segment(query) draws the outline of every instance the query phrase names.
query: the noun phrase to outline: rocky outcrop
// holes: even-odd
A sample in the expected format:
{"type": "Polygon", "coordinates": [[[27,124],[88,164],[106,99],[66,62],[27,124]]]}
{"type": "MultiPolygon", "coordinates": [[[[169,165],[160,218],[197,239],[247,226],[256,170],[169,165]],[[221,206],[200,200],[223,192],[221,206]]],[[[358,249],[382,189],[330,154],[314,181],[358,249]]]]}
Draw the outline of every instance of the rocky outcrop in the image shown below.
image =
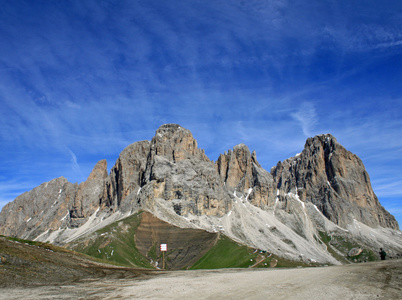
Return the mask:
{"type": "Polygon", "coordinates": [[[66,178],[61,177],[40,185],[32,190],[21,195],[5,206],[0,214],[0,230],[1,234],[29,239],[33,239],[45,232],[50,232],[65,228],[74,228],[79,227],[85,223],[88,219],[99,208],[99,201],[104,185],[104,181],[107,176],[107,165],[104,159],[96,165],[86,181],[78,185],[68,182],[66,178]]]}
{"type": "Polygon", "coordinates": [[[132,144],[121,153],[106,182],[103,194],[100,200],[102,209],[107,209],[113,212],[118,210],[124,212],[136,210],[145,203],[149,206],[156,197],[169,201],[179,215],[191,213],[197,215],[223,215],[229,210],[230,198],[225,191],[213,163],[208,159],[203,150],[197,148],[197,143],[190,131],[176,124],[167,124],[161,126],[156,132],[155,137],[150,141],[143,141],[132,144]]]}
{"type": "Polygon", "coordinates": [[[99,200],[103,190],[104,182],[108,175],[107,170],[107,164],[106,160],[100,160],[96,165],[86,181],[80,184],[76,192],[72,206],[69,210],[69,221],[68,226],[73,227],[79,227],[84,224],[91,215],[98,209],[99,205],[99,200]]]}
{"type": "Polygon", "coordinates": [[[256,206],[263,208],[272,205],[275,200],[276,187],[272,175],[262,168],[257,160],[255,151],[250,153],[249,148],[243,144],[239,144],[225,154],[220,155],[216,163],[216,168],[222,181],[228,189],[233,189],[233,191],[245,194],[247,199],[256,206]]]}
{"type": "Polygon", "coordinates": [[[175,124],[168,124],[162,126],[156,131],[156,135],[152,140],[147,162],[147,167],[143,177],[143,186],[144,192],[141,201],[151,201],[156,198],[160,198],[171,202],[177,214],[181,215],[185,215],[189,213],[197,215],[224,215],[230,208],[230,200],[218,175],[215,170],[214,164],[208,159],[203,150],[197,148],[197,143],[190,131],[175,124]]]}
{"type": "Polygon", "coordinates": [[[69,214],[67,208],[70,202],[74,200],[75,194],[79,185],[69,183],[64,177],[60,177],[49,182],[42,184],[34,189],[19,196],[12,202],[8,203],[2,210],[0,214],[0,231],[2,235],[14,236],[24,238],[32,238],[37,236],[46,230],[57,230],[69,214]]]}
{"type": "MultiPolygon", "coordinates": [[[[356,220],[373,227],[381,226],[398,229],[398,225],[394,217],[387,212],[380,204],[372,189],[369,176],[361,160],[338,143],[332,135],[326,134],[307,139],[303,152],[278,164],[271,171],[281,195],[292,194],[297,195],[301,201],[313,203],[328,219],[345,228],[356,220]]],[[[286,197],[282,195],[282,200],[286,202],[286,197]]]]}
{"type": "Polygon", "coordinates": [[[106,210],[113,212],[121,209],[128,212],[131,208],[136,206],[137,196],[143,184],[143,178],[148,164],[147,160],[149,155],[150,143],[149,141],[142,141],[131,144],[121,152],[107,179],[106,178],[102,196],[100,199],[101,210],[106,210]]]}
{"type": "Polygon", "coordinates": [[[0,216],[0,232],[7,235],[34,238],[45,232],[51,232],[65,228],[77,228],[86,223],[94,213],[103,213],[105,217],[117,212],[124,213],[136,211],[143,206],[152,206],[154,199],[162,199],[168,201],[178,215],[184,215],[188,214],[221,216],[228,212],[231,204],[231,200],[216,170],[214,163],[208,159],[203,150],[199,149],[190,131],[176,124],[167,124],[160,127],[151,141],[143,141],[134,143],[123,150],[119,156],[109,175],[107,175],[107,164],[106,160],[99,161],[85,182],[78,185],[70,183],[64,178],[55,179],[36,188],[20,196],[14,201],[5,206],[0,216]]]}
{"type": "Polygon", "coordinates": [[[197,141],[193,137],[190,131],[177,124],[166,124],[161,126],[160,126],[151,142],[150,160],[151,159],[156,156],[161,156],[166,158],[166,159],[175,163],[186,159],[193,158],[197,160],[210,162],[208,158],[205,154],[203,150],[197,148],[197,141]]]}

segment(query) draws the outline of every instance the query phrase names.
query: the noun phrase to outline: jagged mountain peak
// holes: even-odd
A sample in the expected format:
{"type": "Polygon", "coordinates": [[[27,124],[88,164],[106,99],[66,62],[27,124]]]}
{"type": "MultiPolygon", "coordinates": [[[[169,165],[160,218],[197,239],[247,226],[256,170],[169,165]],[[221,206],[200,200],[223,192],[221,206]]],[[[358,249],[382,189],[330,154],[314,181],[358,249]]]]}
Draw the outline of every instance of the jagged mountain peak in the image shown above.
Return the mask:
{"type": "Polygon", "coordinates": [[[176,162],[194,156],[203,160],[209,160],[202,149],[198,149],[197,141],[194,138],[191,132],[183,127],[177,124],[166,124],[161,126],[157,129],[156,133],[151,142],[151,150],[153,155],[165,156],[169,160],[176,162]]]}
{"type": "Polygon", "coordinates": [[[101,160],[95,165],[95,166],[88,177],[88,179],[104,179],[108,176],[107,167],[107,160],[105,159],[101,160]]]}
{"type": "Polygon", "coordinates": [[[178,143],[183,142],[180,140],[184,138],[193,143],[197,146],[197,143],[192,134],[191,131],[183,127],[178,124],[166,124],[162,125],[156,130],[155,135],[152,140],[152,144],[163,143],[169,142],[172,143],[178,143]]]}
{"type": "Polygon", "coordinates": [[[171,134],[175,132],[180,130],[183,131],[188,131],[190,130],[186,129],[178,124],[170,123],[166,124],[164,124],[159,127],[156,131],[156,134],[158,134],[158,133],[163,135],[166,134],[171,134]]]}
{"type": "Polygon", "coordinates": [[[312,149],[310,150],[322,148],[326,150],[324,151],[329,154],[331,152],[335,150],[339,147],[345,149],[342,145],[338,143],[336,138],[333,135],[329,134],[320,134],[306,140],[306,141],[304,149],[312,149]]]}
{"type": "Polygon", "coordinates": [[[239,143],[241,144],[237,144],[236,147],[235,145],[233,149],[236,151],[237,150],[241,150],[249,152],[251,151],[249,150],[248,146],[243,143],[239,143]]]}
{"type": "Polygon", "coordinates": [[[306,143],[308,143],[312,140],[319,140],[323,142],[331,142],[329,141],[337,142],[336,138],[331,134],[329,133],[325,133],[327,134],[319,134],[314,136],[307,139],[306,143]]]}
{"type": "Polygon", "coordinates": [[[361,160],[355,154],[345,149],[330,133],[307,139],[304,149],[301,153],[278,164],[271,171],[279,189],[286,193],[296,193],[303,202],[312,202],[328,219],[345,228],[356,220],[373,227],[380,226],[398,229],[398,225],[395,219],[382,207],[372,189],[369,176],[361,160]]]}
{"type": "Polygon", "coordinates": [[[279,166],[286,163],[294,164],[302,159],[306,157],[315,157],[320,156],[326,159],[330,158],[334,154],[331,152],[337,151],[341,151],[349,156],[352,156],[360,160],[358,157],[343,147],[332,134],[326,133],[328,134],[320,134],[313,137],[307,138],[303,150],[295,155],[283,161],[279,161],[275,167],[271,168],[271,174],[279,166]]]}

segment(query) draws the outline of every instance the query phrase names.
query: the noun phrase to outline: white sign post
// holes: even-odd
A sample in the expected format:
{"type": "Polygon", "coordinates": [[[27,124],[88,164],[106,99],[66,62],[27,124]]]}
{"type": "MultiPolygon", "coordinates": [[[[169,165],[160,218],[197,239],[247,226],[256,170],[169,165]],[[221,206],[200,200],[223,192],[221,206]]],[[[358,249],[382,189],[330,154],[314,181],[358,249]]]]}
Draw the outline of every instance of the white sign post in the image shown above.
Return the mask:
{"type": "Polygon", "coordinates": [[[160,244],[160,251],[165,252],[167,251],[167,244],[160,244]]]}
{"type": "Polygon", "coordinates": [[[167,251],[167,244],[160,244],[160,251],[161,251],[163,255],[162,268],[165,269],[164,253],[167,251]]]}

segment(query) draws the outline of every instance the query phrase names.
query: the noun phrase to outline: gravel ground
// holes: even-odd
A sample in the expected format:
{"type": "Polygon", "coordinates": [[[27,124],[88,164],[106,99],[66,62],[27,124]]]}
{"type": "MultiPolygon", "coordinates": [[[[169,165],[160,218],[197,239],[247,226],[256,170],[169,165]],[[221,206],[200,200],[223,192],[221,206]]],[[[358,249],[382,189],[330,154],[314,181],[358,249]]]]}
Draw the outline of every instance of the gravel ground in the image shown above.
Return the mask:
{"type": "Polygon", "coordinates": [[[268,270],[236,269],[159,272],[156,275],[136,278],[118,278],[114,276],[88,280],[66,285],[50,285],[46,286],[1,288],[0,299],[132,299],[136,298],[161,299],[302,299],[402,299],[402,260],[390,260],[378,262],[339,266],[297,269],[272,269],[268,270]]]}

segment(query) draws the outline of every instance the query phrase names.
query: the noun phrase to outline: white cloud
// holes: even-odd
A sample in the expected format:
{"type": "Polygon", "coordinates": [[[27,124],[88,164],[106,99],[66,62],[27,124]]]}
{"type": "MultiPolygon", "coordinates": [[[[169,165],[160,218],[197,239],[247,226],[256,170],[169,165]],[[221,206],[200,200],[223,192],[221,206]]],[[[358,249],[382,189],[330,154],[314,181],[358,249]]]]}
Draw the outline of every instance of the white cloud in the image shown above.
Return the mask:
{"type": "Polygon", "coordinates": [[[375,48],[384,48],[395,47],[402,46],[402,40],[397,40],[399,41],[383,42],[378,44],[373,47],[375,48]]]}
{"type": "Polygon", "coordinates": [[[291,114],[291,115],[294,119],[300,123],[303,132],[306,137],[309,137],[313,135],[314,127],[317,122],[318,117],[314,106],[313,103],[309,102],[303,102],[301,106],[297,112],[291,114]]]}
{"type": "Polygon", "coordinates": [[[378,197],[401,197],[402,199],[402,181],[391,181],[391,178],[387,178],[385,182],[384,179],[380,180],[373,181],[373,188],[375,192],[378,197]]]}
{"type": "Polygon", "coordinates": [[[71,161],[73,171],[77,173],[81,178],[79,179],[83,180],[84,178],[84,176],[81,170],[81,168],[78,162],[77,157],[73,151],[71,149],[67,148],[68,151],[71,157],[70,161],[71,161]]]}

